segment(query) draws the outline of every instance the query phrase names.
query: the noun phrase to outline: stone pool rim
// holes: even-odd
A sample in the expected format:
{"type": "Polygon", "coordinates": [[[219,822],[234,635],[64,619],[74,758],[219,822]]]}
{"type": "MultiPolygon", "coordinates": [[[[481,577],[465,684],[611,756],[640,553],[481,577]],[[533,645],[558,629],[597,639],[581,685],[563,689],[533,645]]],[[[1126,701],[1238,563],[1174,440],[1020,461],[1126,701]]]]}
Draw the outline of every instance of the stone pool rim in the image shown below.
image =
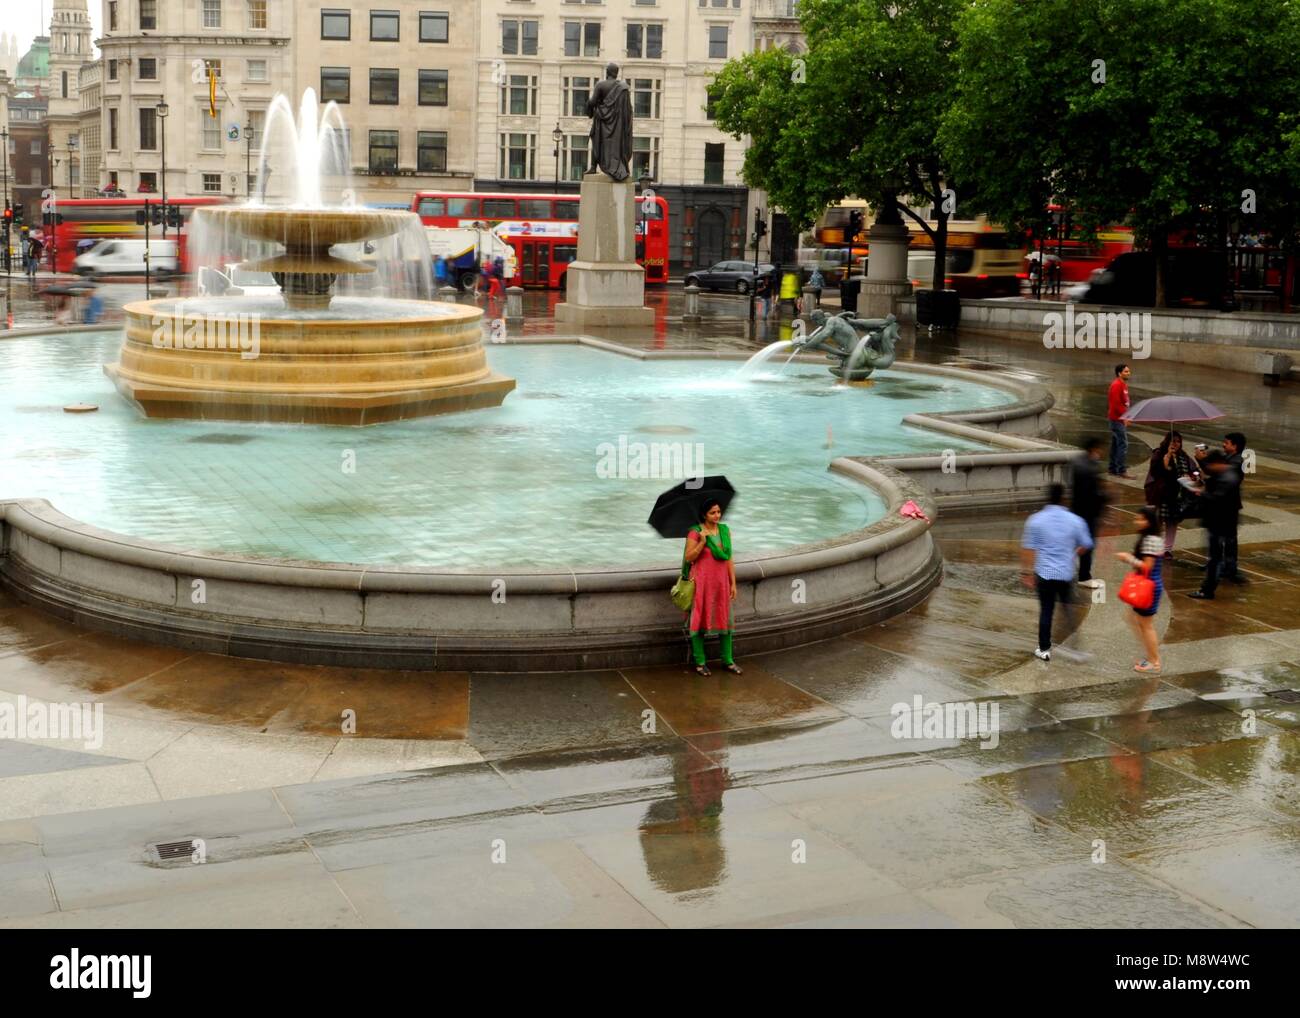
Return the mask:
{"type": "MultiPolygon", "coordinates": [[[[452,571],[445,568],[293,561],[197,552],[99,529],[64,515],[44,499],[0,500],[0,584],[20,599],[88,628],[189,649],[286,662],[424,670],[558,671],[684,662],[682,616],[667,601],[675,567],[452,571]],[[201,580],[203,603],[194,601],[201,580]]],[[[828,468],[875,490],[885,504],[885,516],[864,528],[815,542],[737,558],[736,652],[748,654],[805,644],[863,627],[906,610],[925,598],[942,577],[942,564],[930,533],[930,523],[897,515],[904,501],[915,500],[934,519],[937,502],[922,483],[890,464],[891,459],[840,456],[828,468]],[[791,594],[801,583],[803,601],[791,594]]],[[[1052,394],[1036,382],[939,365],[895,364],[891,372],[948,376],[1008,392],[1008,404],[989,409],[908,415],[907,423],[966,437],[977,434],[1002,452],[965,454],[962,458],[1042,456],[1052,394]]],[[[515,344],[578,344],[637,359],[747,360],[744,351],[642,350],[586,336],[514,339],[515,344]]],[[[41,329],[23,334],[59,334],[70,330],[41,329]]]]}

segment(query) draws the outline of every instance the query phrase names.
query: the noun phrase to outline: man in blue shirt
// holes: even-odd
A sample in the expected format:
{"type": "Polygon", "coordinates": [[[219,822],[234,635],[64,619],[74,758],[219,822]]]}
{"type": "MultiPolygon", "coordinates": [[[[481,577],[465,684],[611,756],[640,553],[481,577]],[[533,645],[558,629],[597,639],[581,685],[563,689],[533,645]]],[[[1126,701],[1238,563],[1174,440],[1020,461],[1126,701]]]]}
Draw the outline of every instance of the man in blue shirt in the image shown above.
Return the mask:
{"type": "Polygon", "coordinates": [[[1072,587],[1078,554],[1093,548],[1093,538],[1085,521],[1063,506],[1064,487],[1054,483],[1049,489],[1047,505],[1027,519],[1022,538],[1022,582],[1036,587],[1040,606],[1038,648],[1034,651],[1037,659],[1050,661],[1052,623],[1056,601],[1068,606],[1072,600],[1072,587]]]}

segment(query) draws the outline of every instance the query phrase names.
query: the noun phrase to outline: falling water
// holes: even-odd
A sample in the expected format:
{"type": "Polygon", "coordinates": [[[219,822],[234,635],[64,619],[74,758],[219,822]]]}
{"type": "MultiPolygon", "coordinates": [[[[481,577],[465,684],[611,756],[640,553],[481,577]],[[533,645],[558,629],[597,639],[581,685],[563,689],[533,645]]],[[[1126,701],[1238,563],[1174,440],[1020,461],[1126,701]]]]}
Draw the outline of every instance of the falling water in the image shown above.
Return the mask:
{"type": "Polygon", "coordinates": [[[268,108],[258,154],[257,194],[253,204],[266,205],[268,191],[278,199],[275,203],[297,208],[349,207],[356,204],[350,174],[349,136],[339,106],[332,101],[321,107],[314,89],[309,88],[304,91],[299,108],[296,113],[286,95],[277,94],[268,108]],[[279,180],[289,181],[292,189],[290,194],[277,194],[279,180]],[[334,182],[330,196],[326,195],[326,180],[334,182]]]}
{"type": "Polygon", "coordinates": [[[789,340],[776,340],[753,355],[737,370],[736,377],[741,380],[752,379],[763,365],[782,349],[788,347],[793,347],[793,343],[789,340]]]}

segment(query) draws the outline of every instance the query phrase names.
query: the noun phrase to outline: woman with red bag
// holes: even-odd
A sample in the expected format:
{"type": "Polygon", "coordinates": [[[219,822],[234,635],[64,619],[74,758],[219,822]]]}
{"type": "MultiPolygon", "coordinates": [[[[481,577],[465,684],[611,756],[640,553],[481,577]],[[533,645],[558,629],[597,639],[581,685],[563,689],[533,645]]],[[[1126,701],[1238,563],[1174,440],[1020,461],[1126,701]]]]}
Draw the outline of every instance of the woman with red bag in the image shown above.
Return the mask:
{"type": "MultiPolygon", "coordinates": [[[[1158,639],[1154,621],[1163,591],[1162,570],[1164,547],[1158,510],[1150,505],[1139,510],[1136,520],[1139,535],[1133,553],[1117,552],[1116,557],[1132,566],[1152,584],[1149,604],[1145,604],[1147,591],[1137,592],[1138,603],[1133,603],[1121,587],[1121,598],[1133,605],[1131,622],[1147,656],[1134,665],[1134,670],[1143,673],[1159,673],[1161,669],[1158,639]]],[[[1133,588],[1147,584],[1131,584],[1133,588]]]]}

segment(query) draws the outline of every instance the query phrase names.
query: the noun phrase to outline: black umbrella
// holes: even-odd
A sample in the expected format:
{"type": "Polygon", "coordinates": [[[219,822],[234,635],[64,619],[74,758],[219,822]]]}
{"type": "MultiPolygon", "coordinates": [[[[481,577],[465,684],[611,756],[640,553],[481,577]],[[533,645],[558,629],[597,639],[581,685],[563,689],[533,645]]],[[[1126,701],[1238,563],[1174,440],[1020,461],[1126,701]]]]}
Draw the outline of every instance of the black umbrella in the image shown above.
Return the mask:
{"type": "Polygon", "coordinates": [[[718,475],[687,480],[660,495],[647,522],[662,536],[669,538],[683,538],[691,528],[700,522],[700,511],[705,504],[716,500],[725,512],[737,492],[725,476],[718,475]]]}

